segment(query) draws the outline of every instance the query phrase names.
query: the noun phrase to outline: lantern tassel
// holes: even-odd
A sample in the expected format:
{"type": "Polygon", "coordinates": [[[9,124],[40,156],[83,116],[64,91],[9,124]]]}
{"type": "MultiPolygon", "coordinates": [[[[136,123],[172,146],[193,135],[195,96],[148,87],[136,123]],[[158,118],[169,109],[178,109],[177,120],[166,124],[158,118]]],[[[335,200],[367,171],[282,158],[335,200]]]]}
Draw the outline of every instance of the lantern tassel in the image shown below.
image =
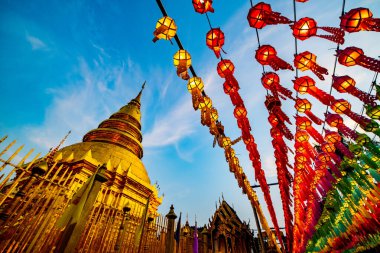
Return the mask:
{"type": "Polygon", "coordinates": [[[158,39],[159,41],[158,35],[166,32],[169,28],[167,26],[163,25],[159,26],[154,32],[153,31],[154,37],[152,41],[155,43],[158,39]]]}
{"type": "Polygon", "coordinates": [[[308,127],[306,130],[310,135],[311,136],[319,143],[321,144],[325,141],[324,140],[321,134],[317,131],[316,130],[316,129],[312,127],[308,127]]]}
{"type": "Polygon", "coordinates": [[[350,150],[342,143],[338,141],[334,143],[335,147],[345,156],[350,159],[354,159],[354,156],[350,150]]]}
{"type": "Polygon", "coordinates": [[[337,35],[315,35],[315,36],[329,40],[339,44],[344,44],[344,38],[337,35]]]}
{"type": "Polygon", "coordinates": [[[308,93],[316,98],[325,105],[330,105],[335,99],[332,95],[328,94],[322,90],[321,90],[317,88],[313,87],[308,89],[308,93]]]}
{"type": "Polygon", "coordinates": [[[324,122],[320,119],[309,110],[308,110],[306,112],[305,110],[305,114],[309,117],[310,121],[311,119],[315,124],[320,125],[324,122]]]}
{"type": "Polygon", "coordinates": [[[362,127],[365,128],[365,126],[371,122],[370,119],[367,118],[361,115],[355,113],[351,111],[347,111],[349,112],[345,112],[346,115],[356,122],[362,127]]]}
{"type": "Polygon", "coordinates": [[[338,36],[343,37],[344,37],[345,33],[343,29],[338,28],[334,27],[317,27],[325,31],[338,36]]]}
{"type": "Polygon", "coordinates": [[[317,64],[313,64],[312,66],[311,64],[310,70],[321,80],[325,80],[324,76],[321,74],[328,75],[328,70],[326,68],[322,67],[317,64]]]}
{"type": "Polygon", "coordinates": [[[352,91],[351,92],[352,95],[356,97],[363,102],[368,105],[370,105],[374,107],[377,105],[375,101],[376,100],[376,96],[371,95],[360,90],[355,87],[354,87],[352,91]]]}
{"type": "Polygon", "coordinates": [[[380,18],[367,18],[363,20],[362,23],[363,28],[367,30],[368,31],[373,31],[380,32],[380,18]]]}
{"type": "Polygon", "coordinates": [[[266,16],[265,19],[265,23],[269,24],[267,25],[280,24],[288,24],[292,23],[292,21],[286,17],[281,15],[281,13],[277,12],[272,12],[271,15],[266,16]]]}
{"type": "Polygon", "coordinates": [[[269,65],[276,71],[278,71],[280,69],[286,69],[294,71],[292,70],[294,70],[292,66],[288,63],[281,59],[277,57],[277,58],[272,59],[274,60],[269,61],[269,65]]]}
{"type": "Polygon", "coordinates": [[[371,168],[368,169],[370,170],[368,170],[372,177],[379,183],[380,181],[380,174],[375,170],[371,168]]]}
{"type": "Polygon", "coordinates": [[[337,125],[338,130],[344,135],[349,138],[353,139],[354,141],[358,136],[358,134],[353,130],[349,128],[343,124],[338,124],[340,125],[337,125]]]}
{"type": "Polygon", "coordinates": [[[359,65],[360,65],[366,68],[376,72],[380,72],[380,61],[370,57],[363,55],[360,58],[359,65]]]}

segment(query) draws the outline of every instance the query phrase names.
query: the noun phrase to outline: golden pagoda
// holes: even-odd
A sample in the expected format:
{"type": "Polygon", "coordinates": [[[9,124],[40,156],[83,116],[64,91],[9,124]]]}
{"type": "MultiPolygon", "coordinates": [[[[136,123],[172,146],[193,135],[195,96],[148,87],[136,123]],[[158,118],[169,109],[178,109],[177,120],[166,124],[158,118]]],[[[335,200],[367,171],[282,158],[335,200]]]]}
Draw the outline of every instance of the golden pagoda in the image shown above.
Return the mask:
{"type": "Polygon", "coordinates": [[[143,155],[140,106],[144,84],[139,94],[126,105],[84,136],[83,141],[60,149],[56,148],[43,158],[34,158],[30,163],[19,166],[14,165],[14,169],[9,175],[16,171],[16,177],[10,182],[0,188],[0,252],[129,252],[140,252],[142,248],[163,248],[165,233],[161,224],[165,223],[156,211],[162,200],[157,189],[151,182],[141,159],[143,155]],[[162,234],[160,238],[150,236],[158,231],[162,234]]]}
{"type": "Polygon", "coordinates": [[[110,191],[111,196],[110,200],[120,194],[119,208],[123,208],[127,203],[133,209],[140,207],[144,207],[147,201],[148,197],[150,197],[149,213],[155,214],[159,205],[161,204],[162,198],[158,197],[158,192],[155,186],[152,185],[144,165],[141,160],[143,156],[141,125],[141,98],[144,85],[139,94],[126,105],[122,107],[119,111],[111,115],[109,119],[104,120],[97,128],[88,132],[83,138],[83,142],[71,145],[64,148],[57,152],[55,159],[65,161],[71,168],[80,170],[76,175],[77,182],[85,182],[88,177],[94,173],[97,166],[105,164],[107,169],[106,174],[108,180],[107,185],[110,191]]]}

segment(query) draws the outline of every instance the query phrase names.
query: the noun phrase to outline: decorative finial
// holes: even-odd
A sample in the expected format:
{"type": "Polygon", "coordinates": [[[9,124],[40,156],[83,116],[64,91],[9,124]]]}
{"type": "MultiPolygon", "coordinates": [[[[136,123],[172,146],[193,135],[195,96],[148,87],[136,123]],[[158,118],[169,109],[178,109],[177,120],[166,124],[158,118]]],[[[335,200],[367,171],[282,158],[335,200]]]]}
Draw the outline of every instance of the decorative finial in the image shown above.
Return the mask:
{"type": "Polygon", "coordinates": [[[225,201],[224,199],[223,192],[221,193],[222,197],[222,200],[225,201]]]}
{"type": "Polygon", "coordinates": [[[49,150],[49,152],[46,157],[46,162],[48,163],[49,167],[53,165],[53,158],[56,153],[59,149],[60,147],[66,140],[71,133],[71,130],[69,130],[69,131],[60,142],[54,149],[49,150]]]}
{"type": "Polygon", "coordinates": [[[146,80],[145,80],[142,86],[141,91],[143,91],[145,87],[146,83],[146,80]]]}

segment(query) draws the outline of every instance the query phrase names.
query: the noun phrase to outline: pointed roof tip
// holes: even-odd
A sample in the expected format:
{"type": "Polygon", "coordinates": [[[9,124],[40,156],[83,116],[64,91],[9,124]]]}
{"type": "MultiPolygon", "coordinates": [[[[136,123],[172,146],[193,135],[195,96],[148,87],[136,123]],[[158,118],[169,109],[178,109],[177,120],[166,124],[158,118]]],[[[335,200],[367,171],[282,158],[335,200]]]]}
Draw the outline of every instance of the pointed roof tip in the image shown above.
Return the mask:
{"type": "Polygon", "coordinates": [[[141,98],[142,92],[144,89],[146,84],[146,80],[145,80],[142,86],[140,91],[134,100],[135,100],[140,103],[141,103],[141,98]]]}

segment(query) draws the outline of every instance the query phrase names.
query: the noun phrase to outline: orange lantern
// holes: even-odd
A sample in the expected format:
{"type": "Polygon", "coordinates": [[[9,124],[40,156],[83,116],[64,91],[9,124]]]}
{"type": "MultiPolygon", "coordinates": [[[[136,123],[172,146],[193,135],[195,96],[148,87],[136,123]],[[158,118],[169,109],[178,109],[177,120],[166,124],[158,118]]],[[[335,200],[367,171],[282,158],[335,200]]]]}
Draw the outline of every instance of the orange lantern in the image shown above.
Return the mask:
{"type": "Polygon", "coordinates": [[[380,61],[365,55],[362,49],[355,47],[348,47],[342,50],[337,50],[338,58],[339,63],[345,66],[349,67],[351,66],[358,65],[376,72],[380,72],[380,61]]]}
{"type": "Polygon", "coordinates": [[[376,18],[373,18],[373,15],[371,11],[367,8],[354,8],[356,9],[351,9],[351,10],[340,17],[341,21],[340,23],[340,27],[346,31],[352,33],[352,32],[367,31],[375,31],[379,32],[380,30],[380,19],[376,18]]]}
{"type": "Polygon", "coordinates": [[[319,132],[312,126],[312,122],[306,117],[297,115],[296,117],[295,115],[296,122],[296,126],[303,130],[305,130],[319,143],[323,143],[323,138],[319,132]]]}
{"type": "Polygon", "coordinates": [[[231,101],[234,106],[242,105],[243,103],[243,101],[238,91],[239,87],[235,87],[231,82],[225,81],[223,85],[223,88],[225,93],[230,96],[231,101]]]}
{"type": "Polygon", "coordinates": [[[220,58],[220,50],[223,50],[222,47],[224,44],[225,38],[224,34],[221,30],[220,28],[213,28],[207,33],[206,38],[206,43],[209,48],[214,51],[215,54],[217,58],[220,58]]]}
{"type": "Polygon", "coordinates": [[[189,92],[192,94],[192,98],[193,106],[194,110],[197,110],[199,108],[199,104],[200,100],[202,97],[202,93],[204,86],[204,84],[201,78],[199,77],[193,77],[189,79],[187,87],[189,92]]]}
{"type": "Polygon", "coordinates": [[[247,111],[245,107],[243,106],[236,106],[234,110],[234,115],[236,119],[241,119],[246,117],[247,115],[247,111]]]}
{"type": "Polygon", "coordinates": [[[311,112],[312,104],[306,99],[297,98],[295,101],[295,106],[294,106],[298,112],[304,113],[315,123],[319,125],[323,124],[322,123],[322,120],[320,119],[311,112]]]}
{"type": "Polygon", "coordinates": [[[343,118],[339,115],[338,114],[326,113],[325,115],[326,123],[333,127],[335,127],[342,133],[346,136],[350,138],[355,140],[358,136],[356,132],[347,127],[343,122],[343,118]]]}
{"type": "Polygon", "coordinates": [[[210,109],[212,106],[212,100],[207,96],[203,96],[203,102],[202,100],[199,104],[199,109],[210,109]]]}
{"type": "Polygon", "coordinates": [[[267,73],[263,73],[263,75],[261,79],[261,82],[264,87],[265,88],[269,90],[276,96],[278,92],[285,96],[289,98],[294,99],[292,96],[292,92],[284,87],[280,85],[280,79],[278,75],[276,73],[272,72],[265,72],[267,73]]]}
{"type": "Polygon", "coordinates": [[[289,64],[283,60],[278,57],[277,56],[277,52],[274,47],[273,47],[269,45],[263,45],[257,49],[256,52],[255,57],[258,62],[262,65],[268,65],[270,66],[276,71],[280,69],[286,69],[293,70],[293,67],[289,64]]]}
{"type": "Polygon", "coordinates": [[[239,85],[236,79],[233,75],[235,69],[234,65],[231,60],[226,59],[224,59],[220,61],[217,66],[217,71],[220,77],[225,78],[227,82],[228,82],[233,86],[237,88],[237,90],[239,89],[239,85]]]}
{"type": "Polygon", "coordinates": [[[368,105],[375,106],[378,105],[375,103],[376,97],[366,93],[356,88],[355,85],[356,83],[354,79],[347,75],[343,76],[333,76],[333,83],[332,85],[338,92],[343,93],[348,93],[356,97],[368,105]]]}
{"type": "Polygon", "coordinates": [[[157,21],[155,30],[153,33],[154,35],[153,42],[155,42],[159,39],[162,39],[169,40],[176,35],[177,27],[173,19],[167,16],[165,16],[163,17],[157,21]]]}
{"type": "Polygon", "coordinates": [[[191,57],[189,53],[185,50],[181,49],[174,54],[173,59],[174,66],[177,68],[177,75],[183,79],[187,81],[190,77],[187,70],[191,65],[191,57]]]}
{"type": "Polygon", "coordinates": [[[337,113],[340,114],[344,113],[351,110],[351,104],[347,101],[343,99],[336,99],[332,105],[331,104],[331,109],[337,113]]]}
{"type": "Polygon", "coordinates": [[[214,10],[212,6],[212,0],[194,0],[192,1],[193,5],[195,11],[201,14],[203,14],[207,12],[214,12],[214,10]]]}
{"type": "Polygon", "coordinates": [[[201,109],[201,124],[204,125],[210,126],[211,125],[211,121],[212,115],[211,116],[212,100],[207,96],[203,96],[203,99],[201,99],[199,105],[199,109],[201,109]]]}
{"type": "Polygon", "coordinates": [[[341,142],[342,138],[337,132],[330,131],[326,129],[325,131],[325,135],[324,140],[325,138],[326,142],[333,143],[336,148],[344,155],[349,158],[353,160],[354,156],[345,145],[341,142]]]}
{"type": "Polygon", "coordinates": [[[292,21],[282,15],[281,17],[281,13],[275,12],[273,12],[270,5],[266,3],[262,2],[261,2],[250,8],[247,18],[250,26],[251,27],[255,28],[260,29],[267,25],[282,24],[288,24],[292,21]]]}
{"type": "Polygon", "coordinates": [[[297,131],[295,135],[295,139],[297,142],[301,142],[300,143],[309,141],[310,138],[307,132],[305,131],[297,131]]]}
{"type": "Polygon", "coordinates": [[[299,20],[292,25],[291,26],[293,33],[294,37],[300,40],[305,40],[313,36],[314,36],[330,40],[337,43],[342,44],[344,43],[344,32],[342,29],[331,27],[317,27],[317,22],[313,19],[308,17],[304,17],[299,20]],[[319,28],[331,34],[332,35],[317,35],[317,29],[319,28]]]}
{"type": "Polygon", "coordinates": [[[328,75],[328,73],[327,69],[320,66],[316,63],[316,55],[313,54],[308,51],[299,54],[295,56],[294,62],[294,66],[302,71],[310,70],[315,74],[317,75],[319,79],[324,80],[324,78],[322,74],[327,75],[328,75]]]}
{"type": "Polygon", "coordinates": [[[335,99],[334,97],[319,89],[315,86],[315,82],[311,77],[307,76],[302,76],[293,80],[294,86],[293,86],[295,90],[299,92],[301,94],[305,94],[307,93],[318,99],[321,102],[326,105],[330,105],[331,101],[335,99]]]}
{"type": "Polygon", "coordinates": [[[217,66],[217,73],[218,73],[220,77],[225,78],[226,76],[233,75],[235,69],[234,65],[231,60],[226,59],[224,59],[220,61],[217,66]]]}
{"type": "Polygon", "coordinates": [[[327,153],[331,153],[335,152],[336,149],[334,145],[332,144],[334,143],[328,142],[324,142],[321,147],[322,151],[326,152],[327,153]]]}

